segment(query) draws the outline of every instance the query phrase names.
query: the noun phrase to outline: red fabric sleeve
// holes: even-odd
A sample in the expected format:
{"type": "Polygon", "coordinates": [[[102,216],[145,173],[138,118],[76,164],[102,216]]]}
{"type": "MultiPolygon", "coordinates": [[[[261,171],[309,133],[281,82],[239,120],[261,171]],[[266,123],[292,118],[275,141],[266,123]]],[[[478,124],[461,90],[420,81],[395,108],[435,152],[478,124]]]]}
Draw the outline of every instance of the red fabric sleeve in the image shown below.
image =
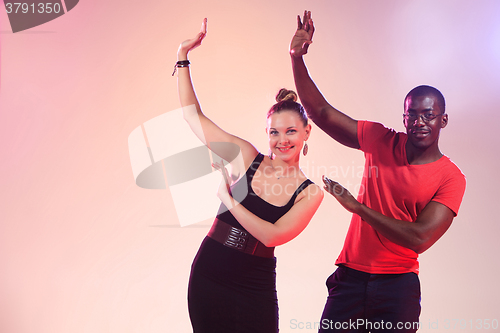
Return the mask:
{"type": "Polygon", "coordinates": [[[466,185],[466,179],[460,169],[453,164],[450,168],[449,176],[443,183],[439,188],[432,201],[438,202],[446,206],[452,210],[455,216],[457,216],[462,199],[465,191],[466,185]]]}
{"type": "Polygon", "coordinates": [[[357,133],[358,137],[358,141],[360,145],[360,149],[366,153],[370,153],[375,149],[377,144],[384,142],[384,137],[389,137],[394,135],[395,131],[386,127],[380,123],[361,120],[363,121],[358,121],[358,128],[357,133]],[[367,132],[370,135],[366,135],[367,132]]]}

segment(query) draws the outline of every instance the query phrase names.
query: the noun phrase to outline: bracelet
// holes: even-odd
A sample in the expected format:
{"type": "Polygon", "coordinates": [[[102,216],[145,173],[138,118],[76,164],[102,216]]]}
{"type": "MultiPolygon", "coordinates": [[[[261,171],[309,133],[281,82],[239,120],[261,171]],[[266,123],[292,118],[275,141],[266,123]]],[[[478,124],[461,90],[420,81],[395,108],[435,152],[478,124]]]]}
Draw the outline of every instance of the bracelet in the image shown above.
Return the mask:
{"type": "Polygon", "coordinates": [[[175,73],[177,68],[189,67],[190,63],[190,61],[188,60],[184,60],[180,61],[177,61],[175,65],[174,66],[174,70],[172,74],[173,77],[175,73]]]}

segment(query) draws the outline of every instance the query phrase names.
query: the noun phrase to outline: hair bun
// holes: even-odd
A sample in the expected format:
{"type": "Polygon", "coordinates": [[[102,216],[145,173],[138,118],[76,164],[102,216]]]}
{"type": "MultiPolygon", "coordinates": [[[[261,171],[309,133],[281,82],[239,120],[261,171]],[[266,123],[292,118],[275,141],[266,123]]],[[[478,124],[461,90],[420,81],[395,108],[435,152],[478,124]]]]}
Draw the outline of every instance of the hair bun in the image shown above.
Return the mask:
{"type": "Polygon", "coordinates": [[[290,100],[294,102],[296,102],[298,98],[297,94],[294,91],[285,89],[286,88],[281,88],[275,98],[277,102],[290,100]]]}

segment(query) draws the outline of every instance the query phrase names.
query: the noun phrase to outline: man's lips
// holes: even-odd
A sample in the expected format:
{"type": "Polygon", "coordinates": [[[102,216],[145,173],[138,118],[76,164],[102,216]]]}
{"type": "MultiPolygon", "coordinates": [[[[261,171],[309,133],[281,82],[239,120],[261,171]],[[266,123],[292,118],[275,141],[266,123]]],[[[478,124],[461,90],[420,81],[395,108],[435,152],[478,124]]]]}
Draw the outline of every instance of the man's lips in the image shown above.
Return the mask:
{"type": "Polygon", "coordinates": [[[430,132],[431,131],[425,130],[413,130],[412,133],[415,137],[419,138],[423,138],[427,136],[430,132]]]}

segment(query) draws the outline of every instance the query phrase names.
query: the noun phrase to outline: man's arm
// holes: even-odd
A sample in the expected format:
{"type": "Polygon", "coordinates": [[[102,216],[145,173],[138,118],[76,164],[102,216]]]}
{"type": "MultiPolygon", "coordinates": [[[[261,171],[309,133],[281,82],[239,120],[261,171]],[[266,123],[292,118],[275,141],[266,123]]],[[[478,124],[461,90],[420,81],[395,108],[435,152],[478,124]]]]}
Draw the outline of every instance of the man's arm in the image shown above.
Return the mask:
{"type": "Polygon", "coordinates": [[[336,182],[324,177],[325,190],[332,194],[347,210],[360,216],[363,220],[388,239],[397,244],[408,248],[420,254],[432,246],[447,230],[450,226],[454,218],[454,214],[452,210],[446,206],[440,203],[432,201],[428,203],[418,216],[415,222],[403,221],[388,217],[358,202],[346,189],[336,182]]]}
{"type": "Polygon", "coordinates": [[[314,83],[309,74],[303,59],[303,55],[307,53],[307,49],[312,42],[312,38],[314,31],[314,27],[310,11],[305,11],[302,23],[299,15],[297,18],[298,28],[291,42],[290,49],[294,79],[298,95],[309,116],[313,122],[330,136],[340,143],[349,147],[358,149],[360,147],[357,136],[357,121],[351,118],[333,107],[328,103],[314,83]]]}

